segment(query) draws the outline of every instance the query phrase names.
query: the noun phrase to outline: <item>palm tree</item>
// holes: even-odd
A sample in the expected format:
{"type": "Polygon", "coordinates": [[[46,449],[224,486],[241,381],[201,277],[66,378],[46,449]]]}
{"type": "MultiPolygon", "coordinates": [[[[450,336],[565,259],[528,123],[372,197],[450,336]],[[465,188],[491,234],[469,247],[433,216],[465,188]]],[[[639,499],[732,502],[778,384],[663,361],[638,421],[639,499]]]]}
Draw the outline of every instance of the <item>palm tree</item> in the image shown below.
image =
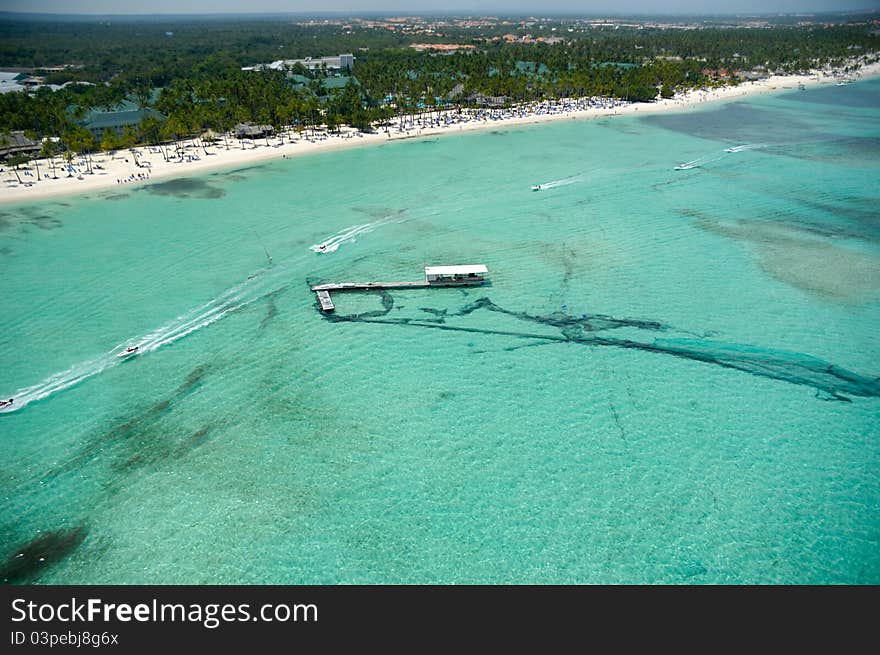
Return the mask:
{"type": "MultiPolygon", "coordinates": [[[[29,160],[33,159],[35,167],[37,174],[37,181],[41,181],[41,177],[39,169],[39,161],[38,157],[34,156],[35,157],[29,157],[29,160]]],[[[32,131],[26,131],[24,136],[33,141],[37,141],[38,137],[36,133],[32,131]]]]}
{"type": "Polygon", "coordinates": [[[49,137],[43,141],[40,152],[40,156],[48,159],[52,172],[52,179],[57,179],[57,175],[55,171],[56,168],[54,160],[55,152],[56,149],[55,144],[49,137]]]}
{"type": "Polygon", "coordinates": [[[72,145],[69,145],[68,149],[64,152],[64,158],[68,165],[68,177],[73,177],[72,173],[71,168],[73,157],[72,145]]]}
{"type": "Polygon", "coordinates": [[[91,175],[94,174],[92,166],[92,160],[91,153],[96,144],[95,139],[93,134],[87,130],[83,129],[82,131],[81,144],[81,154],[83,154],[88,168],[87,173],[91,175]]]}
{"type": "Polygon", "coordinates": [[[13,166],[13,170],[20,185],[22,182],[18,172],[18,167],[22,164],[26,163],[29,159],[28,155],[20,154],[15,154],[9,159],[9,163],[13,166]]]}
{"type": "MultiPolygon", "coordinates": [[[[138,138],[147,144],[152,143],[158,148],[160,142],[159,133],[161,125],[160,121],[153,116],[149,115],[143,119],[138,127],[138,138]]],[[[160,150],[164,157],[164,150],[160,150]]]]}

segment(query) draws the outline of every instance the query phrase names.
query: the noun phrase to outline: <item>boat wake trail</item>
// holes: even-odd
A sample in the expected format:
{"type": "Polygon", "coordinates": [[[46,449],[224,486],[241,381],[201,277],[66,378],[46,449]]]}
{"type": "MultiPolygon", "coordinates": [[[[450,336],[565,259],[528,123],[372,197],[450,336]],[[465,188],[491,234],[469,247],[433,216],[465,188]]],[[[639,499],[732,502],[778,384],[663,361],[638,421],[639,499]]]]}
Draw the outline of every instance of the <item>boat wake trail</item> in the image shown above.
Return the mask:
{"type": "Polygon", "coordinates": [[[265,268],[250,277],[244,282],[225,291],[214,299],[168,322],[162,326],[146,334],[128,339],[95,358],[76,364],[61,372],[53,374],[37,384],[23,388],[1,397],[14,399],[13,404],[0,407],[0,413],[7,413],[19,410],[33,402],[41,400],[72,387],[126,361],[117,356],[130,344],[138,345],[138,355],[154,351],[161,347],[172,343],[223,318],[229,314],[277,291],[283,280],[284,269],[265,268]]]}
{"type": "Polygon", "coordinates": [[[675,166],[675,170],[689,170],[694,168],[698,168],[704,165],[720,160],[723,155],[707,155],[675,166]]]}
{"type": "Polygon", "coordinates": [[[402,222],[405,218],[399,212],[391,216],[387,216],[372,222],[347,227],[336,234],[331,236],[319,243],[308,247],[312,251],[321,254],[333,252],[337,251],[341,245],[345,243],[354,242],[358,236],[371,232],[380,227],[389,224],[402,222]]]}
{"type": "MultiPolygon", "coordinates": [[[[117,363],[118,358],[111,353],[73,366],[64,371],[52,375],[36,385],[20,389],[10,396],[14,399],[14,403],[0,408],[0,413],[9,413],[23,408],[32,402],[42,399],[71,387],[88,378],[98,374],[117,363]]],[[[4,394],[4,399],[8,396],[4,394]]]]}
{"type": "MultiPolygon", "coordinates": [[[[704,165],[720,160],[725,155],[707,155],[675,166],[674,170],[689,170],[694,168],[698,168],[704,165]]],[[[753,144],[745,144],[729,147],[724,149],[724,153],[735,153],[766,148],[768,144],[758,143],[753,144]]]]}
{"type": "Polygon", "coordinates": [[[541,183],[532,187],[542,190],[551,189],[577,183],[578,182],[583,181],[583,175],[574,176],[553,181],[541,183]]]}
{"type": "Polygon", "coordinates": [[[761,149],[767,147],[767,144],[745,144],[731,147],[725,149],[725,152],[730,153],[735,153],[750,150],[761,149]]]}

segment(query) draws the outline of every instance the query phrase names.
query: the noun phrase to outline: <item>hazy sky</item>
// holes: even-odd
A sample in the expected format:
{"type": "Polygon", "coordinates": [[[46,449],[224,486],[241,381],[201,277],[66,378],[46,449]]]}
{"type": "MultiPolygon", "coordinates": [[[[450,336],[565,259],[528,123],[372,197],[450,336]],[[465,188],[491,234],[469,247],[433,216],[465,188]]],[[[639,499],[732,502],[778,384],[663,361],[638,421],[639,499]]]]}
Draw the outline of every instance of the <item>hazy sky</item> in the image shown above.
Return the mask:
{"type": "Polygon", "coordinates": [[[374,11],[396,11],[414,13],[421,11],[444,11],[475,14],[496,13],[540,13],[561,12],[574,14],[687,13],[785,12],[790,13],[855,9],[880,9],[880,0],[0,0],[0,10],[27,12],[120,14],[304,12],[333,11],[359,13],[374,11]]]}

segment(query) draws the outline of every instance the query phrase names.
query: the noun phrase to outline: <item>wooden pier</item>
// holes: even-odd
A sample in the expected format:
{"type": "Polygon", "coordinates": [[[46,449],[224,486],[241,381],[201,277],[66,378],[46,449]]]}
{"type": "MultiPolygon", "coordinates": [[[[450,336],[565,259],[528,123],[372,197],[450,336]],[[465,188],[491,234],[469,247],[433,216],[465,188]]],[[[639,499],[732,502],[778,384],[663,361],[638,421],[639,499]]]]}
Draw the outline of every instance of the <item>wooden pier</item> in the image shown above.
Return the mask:
{"type": "Polygon", "coordinates": [[[321,310],[325,312],[332,312],[335,308],[329,292],[378,290],[385,289],[401,289],[460,286],[476,286],[485,283],[484,274],[488,272],[485,266],[479,265],[467,266],[425,267],[426,275],[425,280],[417,281],[389,282],[354,282],[330,283],[312,286],[311,291],[315,292],[321,310]]]}
{"type": "Polygon", "coordinates": [[[315,291],[322,311],[328,312],[334,310],[334,306],[330,296],[329,291],[321,289],[315,291]]]}
{"type": "Polygon", "coordinates": [[[355,282],[337,283],[330,283],[311,287],[311,290],[317,293],[323,291],[369,290],[374,289],[407,288],[421,288],[433,286],[425,281],[416,281],[414,282],[373,282],[359,283],[355,282]]]}

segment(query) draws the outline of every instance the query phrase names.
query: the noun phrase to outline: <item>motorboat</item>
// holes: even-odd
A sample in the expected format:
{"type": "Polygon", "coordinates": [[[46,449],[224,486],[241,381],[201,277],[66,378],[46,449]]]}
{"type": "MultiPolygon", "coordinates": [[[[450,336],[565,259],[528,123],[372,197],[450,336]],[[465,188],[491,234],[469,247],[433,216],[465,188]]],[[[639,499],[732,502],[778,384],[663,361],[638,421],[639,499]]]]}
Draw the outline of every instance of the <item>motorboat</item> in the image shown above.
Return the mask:
{"type": "Polygon", "coordinates": [[[11,398],[8,400],[0,400],[0,408],[6,407],[12,405],[15,399],[11,398]]]}
{"type": "Polygon", "coordinates": [[[131,346],[122,351],[116,356],[122,358],[127,358],[133,356],[139,352],[139,346],[131,346]]]}
{"type": "Polygon", "coordinates": [[[539,184],[537,185],[533,185],[531,188],[532,191],[539,191],[543,189],[543,186],[539,184]]]}
{"type": "Polygon", "coordinates": [[[676,166],[675,165],[674,170],[688,170],[694,168],[694,165],[690,164],[680,164],[676,166]]]}

